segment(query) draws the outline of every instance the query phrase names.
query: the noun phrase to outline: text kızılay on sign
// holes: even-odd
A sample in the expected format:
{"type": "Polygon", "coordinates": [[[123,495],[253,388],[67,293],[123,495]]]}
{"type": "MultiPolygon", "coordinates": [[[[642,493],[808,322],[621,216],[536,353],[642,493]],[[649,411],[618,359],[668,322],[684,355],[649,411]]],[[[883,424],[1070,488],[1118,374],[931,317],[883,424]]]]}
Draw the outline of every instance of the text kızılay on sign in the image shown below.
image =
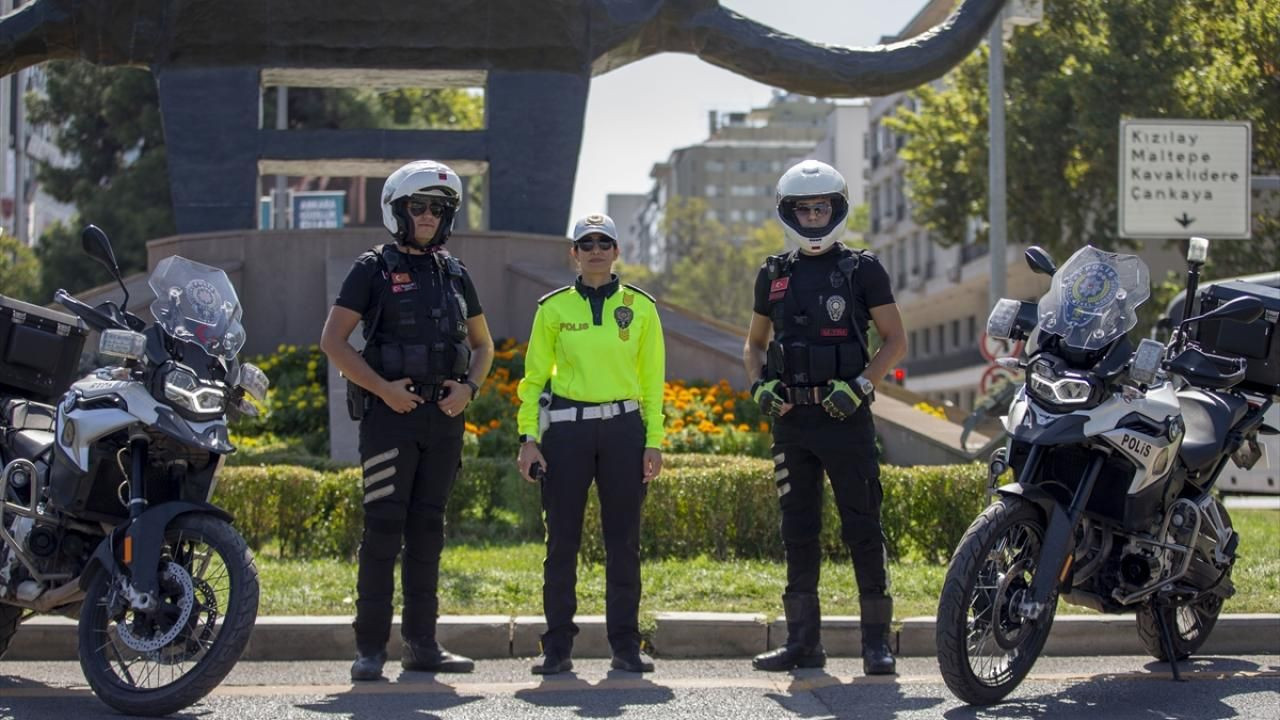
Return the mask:
{"type": "Polygon", "coordinates": [[[1251,127],[1248,122],[1180,120],[1147,120],[1133,119],[1120,122],[1119,227],[1121,236],[1166,238],[1196,236],[1215,238],[1250,238],[1250,189],[1251,127]]]}

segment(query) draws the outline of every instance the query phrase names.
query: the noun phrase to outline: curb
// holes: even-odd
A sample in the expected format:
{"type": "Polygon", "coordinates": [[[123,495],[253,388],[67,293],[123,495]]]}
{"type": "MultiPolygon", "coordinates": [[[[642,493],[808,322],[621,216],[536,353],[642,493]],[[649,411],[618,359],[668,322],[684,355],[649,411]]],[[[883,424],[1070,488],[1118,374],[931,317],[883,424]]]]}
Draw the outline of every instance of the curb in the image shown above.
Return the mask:
{"type": "MultiPolygon", "coordinates": [[[[653,655],[665,658],[745,658],[779,646],[787,637],[784,621],[767,622],[764,615],[745,613],[659,612],[653,639],[653,655]]],[[[242,661],[273,661],[344,660],[354,656],[354,635],[349,616],[269,616],[259,617],[242,661]]],[[[450,650],[478,659],[533,657],[539,653],[539,637],[545,626],[540,616],[443,616],[438,620],[438,640],[450,650]]],[[[1043,654],[1049,656],[1146,655],[1146,650],[1138,639],[1135,616],[1057,616],[1043,654]]],[[[1280,654],[1280,614],[1223,614],[1199,655],[1280,654]]],[[[20,627],[4,659],[18,661],[68,661],[77,659],[77,622],[61,617],[35,617],[20,627]]],[[[892,640],[898,655],[911,657],[936,655],[936,629],[933,617],[905,617],[892,640]]],[[[830,656],[857,656],[860,652],[859,619],[855,616],[830,616],[823,619],[823,642],[830,656]]],[[[584,658],[608,658],[610,654],[603,616],[580,616],[576,621],[580,630],[575,642],[574,656],[584,658]]],[[[392,641],[387,648],[391,659],[399,659],[400,643],[392,641]]],[[[392,639],[399,635],[398,617],[392,627],[392,639]]]]}

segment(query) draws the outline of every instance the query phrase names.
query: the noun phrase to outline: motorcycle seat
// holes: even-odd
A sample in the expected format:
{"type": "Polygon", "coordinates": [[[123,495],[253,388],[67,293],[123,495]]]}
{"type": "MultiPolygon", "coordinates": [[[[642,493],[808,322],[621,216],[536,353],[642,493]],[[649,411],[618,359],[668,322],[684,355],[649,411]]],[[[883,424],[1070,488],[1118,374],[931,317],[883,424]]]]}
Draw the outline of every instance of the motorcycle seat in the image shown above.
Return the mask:
{"type": "Polygon", "coordinates": [[[19,430],[53,431],[55,426],[56,407],[23,399],[10,399],[3,406],[3,421],[6,426],[19,430]]]}
{"type": "Polygon", "coordinates": [[[1189,389],[1177,393],[1185,426],[1185,435],[1178,453],[1189,470],[1201,470],[1212,464],[1221,451],[1223,443],[1229,430],[1244,417],[1248,409],[1248,402],[1241,397],[1195,389],[1189,389]]]}
{"type": "Polygon", "coordinates": [[[54,433],[40,430],[20,430],[11,434],[8,441],[19,458],[34,459],[49,448],[53,444],[55,437],[54,433]]]}

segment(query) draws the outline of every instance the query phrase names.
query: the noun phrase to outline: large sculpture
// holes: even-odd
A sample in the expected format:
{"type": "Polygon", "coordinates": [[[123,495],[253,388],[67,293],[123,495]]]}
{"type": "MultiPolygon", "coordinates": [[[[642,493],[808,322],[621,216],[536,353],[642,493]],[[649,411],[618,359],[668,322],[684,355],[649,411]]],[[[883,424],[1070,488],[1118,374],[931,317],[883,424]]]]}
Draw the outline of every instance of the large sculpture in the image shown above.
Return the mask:
{"type": "Polygon", "coordinates": [[[0,75],[55,58],[79,58],[101,64],[150,66],[159,84],[178,225],[182,232],[252,227],[259,159],[394,159],[426,156],[488,161],[490,169],[490,224],[494,229],[560,233],[566,225],[590,77],[661,52],[685,52],[760,82],[795,92],[830,97],[875,96],[906,89],[940,76],[974,49],[1000,11],[1004,0],[966,0],[945,23],[915,38],[885,46],[854,48],[819,45],[778,32],[720,6],[717,0],[296,0],[37,0],[0,19],[0,75]],[[488,128],[472,133],[425,131],[279,132],[257,127],[262,69],[479,70],[485,73],[488,128]]]}

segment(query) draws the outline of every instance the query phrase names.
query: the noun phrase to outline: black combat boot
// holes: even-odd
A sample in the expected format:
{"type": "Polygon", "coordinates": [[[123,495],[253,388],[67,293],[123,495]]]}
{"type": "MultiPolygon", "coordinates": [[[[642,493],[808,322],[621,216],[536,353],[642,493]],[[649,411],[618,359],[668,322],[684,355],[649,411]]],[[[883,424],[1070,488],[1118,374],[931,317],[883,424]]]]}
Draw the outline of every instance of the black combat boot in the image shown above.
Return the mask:
{"type": "Polygon", "coordinates": [[[372,681],[382,679],[383,667],[387,658],[387,654],[384,650],[374,653],[368,653],[358,652],[358,656],[351,668],[350,674],[353,681],[372,681]]]}
{"type": "Polygon", "coordinates": [[[818,595],[813,593],[787,593],[782,596],[789,638],[784,646],[756,656],[752,662],[754,669],[768,671],[787,671],[797,668],[819,668],[825,666],[826,656],[820,641],[820,609],[818,595]]]}
{"type": "Polygon", "coordinates": [[[896,675],[896,662],[889,641],[889,629],[892,618],[892,598],[887,596],[861,598],[861,618],[863,667],[865,675],[896,675]]]}
{"type": "Polygon", "coordinates": [[[474,671],[474,661],[469,658],[448,652],[435,641],[405,641],[401,663],[403,669],[410,671],[456,673],[468,673],[474,671]]]}

